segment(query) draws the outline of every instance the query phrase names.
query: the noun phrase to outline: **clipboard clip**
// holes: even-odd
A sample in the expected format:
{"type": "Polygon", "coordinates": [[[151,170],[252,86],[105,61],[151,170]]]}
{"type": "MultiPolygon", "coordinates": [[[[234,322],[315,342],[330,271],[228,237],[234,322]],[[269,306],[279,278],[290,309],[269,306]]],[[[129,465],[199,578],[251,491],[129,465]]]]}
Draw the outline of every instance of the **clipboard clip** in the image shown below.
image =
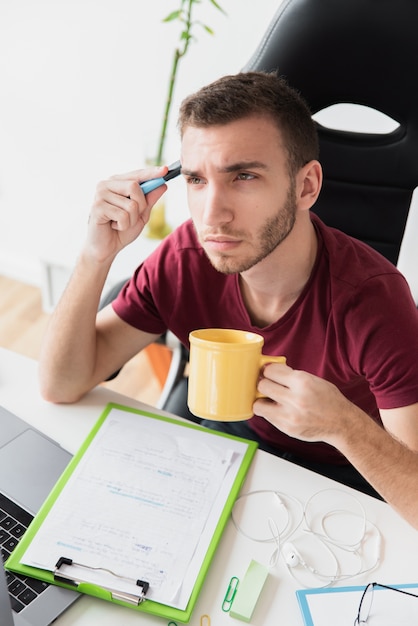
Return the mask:
{"type": "Polygon", "coordinates": [[[78,576],[69,576],[63,573],[62,567],[66,569],[73,567],[87,570],[102,571],[107,573],[114,577],[131,583],[140,588],[140,592],[137,594],[121,591],[108,587],[102,587],[111,593],[112,599],[120,600],[137,606],[146,600],[146,595],[149,589],[149,583],[140,579],[136,580],[126,578],[117,574],[106,568],[89,566],[75,562],[70,558],[64,557],[60,557],[56,564],[53,574],[56,581],[65,583],[74,587],[78,587],[82,583],[91,584],[89,581],[78,576]]]}

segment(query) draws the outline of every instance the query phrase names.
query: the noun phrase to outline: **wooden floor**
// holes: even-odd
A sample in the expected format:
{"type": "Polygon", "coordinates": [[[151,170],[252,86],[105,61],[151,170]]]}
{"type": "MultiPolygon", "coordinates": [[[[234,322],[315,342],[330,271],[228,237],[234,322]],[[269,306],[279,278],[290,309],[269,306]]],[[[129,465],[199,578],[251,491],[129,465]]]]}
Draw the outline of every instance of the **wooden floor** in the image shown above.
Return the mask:
{"type": "MultiPolygon", "coordinates": [[[[42,338],[49,320],[49,315],[43,311],[42,306],[41,292],[39,288],[4,277],[0,275],[0,346],[11,350],[34,359],[38,360],[42,338]]],[[[156,377],[147,352],[143,352],[126,364],[117,378],[104,385],[135,399],[154,405],[158,398],[161,390],[161,386],[157,376],[156,377]]]]}

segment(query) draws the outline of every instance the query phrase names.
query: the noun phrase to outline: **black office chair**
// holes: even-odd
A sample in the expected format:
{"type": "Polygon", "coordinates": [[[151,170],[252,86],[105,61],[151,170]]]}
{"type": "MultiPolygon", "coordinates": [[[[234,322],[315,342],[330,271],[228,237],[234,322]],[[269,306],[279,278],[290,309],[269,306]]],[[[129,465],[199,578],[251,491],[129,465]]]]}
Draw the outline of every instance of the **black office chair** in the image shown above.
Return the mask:
{"type": "Polygon", "coordinates": [[[313,114],[339,102],[366,106],[381,112],[399,123],[398,128],[390,133],[380,134],[334,130],[317,123],[320,145],[320,158],[324,171],[324,184],[318,201],[313,209],[324,222],[368,243],[396,265],[413,192],[418,185],[418,91],[415,77],[418,66],[418,3],[413,0],[283,0],[259,45],[244,70],[276,70],[304,96],[313,114]]]}
{"type": "MultiPolygon", "coordinates": [[[[418,64],[418,3],[414,0],[284,0],[272,20],[262,40],[243,71],[257,70],[276,71],[304,96],[313,114],[338,103],[362,105],[379,111],[399,123],[396,130],[382,134],[335,130],[317,123],[324,180],[320,196],[313,209],[325,222],[367,243],[396,265],[413,193],[418,184],[418,92],[415,75],[418,64]]],[[[187,414],[186,397],[188,384],[181,378],[169,409],[180,414],[187,414]]]]}
{"type": "MultiPolygon", "coordinates": [[[[418,59],[418,38],[416,32],[418,21],[418,3],[414,0],[283,0],[259,45],[242,71],[259,70],[276,71],[303,95],[314,114],[332,105],[344,103],[368,106],[390,117],[400,125],[396,130],[386,134],[364,133],[336,130],[317,124],[320,144],[320,158],[324,171],[324,183],[319,199],[313,209],[325,222],[369,244],[396,265],[414,188],[418,186],[418,92],[415,76],[418,59]]],[[[176,377],[176,384],[165,400],[164,408],[177,414],[190,417],[187,407],[187,382],[181,375],[176,377]]]]}

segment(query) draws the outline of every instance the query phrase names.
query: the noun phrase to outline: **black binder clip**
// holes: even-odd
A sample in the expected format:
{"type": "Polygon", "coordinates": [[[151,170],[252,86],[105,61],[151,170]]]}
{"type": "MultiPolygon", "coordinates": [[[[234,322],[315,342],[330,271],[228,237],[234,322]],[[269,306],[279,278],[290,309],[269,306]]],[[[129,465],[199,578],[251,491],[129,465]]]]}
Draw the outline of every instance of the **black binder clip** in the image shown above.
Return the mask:
{"type": "Polygon", "coordinates": [[[74,587],[78,587],[82,583],[89,583],[89,579],[73,576],[69,576],[60,571],[64,566],[64,569],[74,566],[74,568],[81,568],[84,570],[99,570],[105,572],[113,577],[126,581],[140,588],[140,594],[116,590],[112,587],[105,587],[106,590],[110,592],[112,599],[120,600],[131,604],[138,605],[146,600],[146,595],[149,589],[149,583],[140,579],[136,580],[126,578],[115,573],[108,569],[99,567],[94,567],[75,562],[70,558],[64,557],[60,557],[56,564],[54,572],[54,579],[59,582],[65,583],[74,587]]]}
{"type": "Polygon", "coordinates": [[[149,589],[149,583],[145,581],[137,579],[136,584],[137,586],[141,587],[142,591],[138,604],[142,602],[146,599],[146,595],[149,589]]]}
{"type": "Polygon", "coordinates": [[[62,575],[59,571],[62,566],[65,565],[71,566],[73,563],[72,559],[64,557],[60,557],[56,564],[54,572],[54,580],[68,584],[77,587],[78,585],[77,581],[62,575]]]}

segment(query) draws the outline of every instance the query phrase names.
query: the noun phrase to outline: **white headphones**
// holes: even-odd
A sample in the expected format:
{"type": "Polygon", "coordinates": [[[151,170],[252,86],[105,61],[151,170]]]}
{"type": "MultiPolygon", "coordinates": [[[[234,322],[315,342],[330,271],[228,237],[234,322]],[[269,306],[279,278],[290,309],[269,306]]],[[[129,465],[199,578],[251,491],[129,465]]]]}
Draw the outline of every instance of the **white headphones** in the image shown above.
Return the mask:
{"type": "Polygon", "coordinates": [[[286,564],[291,568],[296,567],[300,564],[307,567],[307,565],[303,560],[300,554],[296,548],[291,542],[286,542],[282,547],[282,554],[286,564]]]}
{"type": "Polygon", "coordinates": [[[282,548],[282,555],[290,574],[296,579],[294,569],[300,567],[314,575],[314,577],[326,581],[326,586],[331,584],[338,579],[339,566],[338,561],[334,554],[326,544],[322,544],[332,558],[335,568],[335,572],[332,574],[323,574],[306,562],[292,542],[286,542],[282,548]]]}
{"type": "Polygon", "coordinates": [[[281,550],[281,554],[289,573],[299,584],[311,587],[313,578],[324,583],[323,587],[327,587],[338,581],[343,581],[371,571],[377,566],[380,561],[381,537],[380,532],[376,526],[369,522],[369,528],[368,539],[371,540],[373,533],[376,538],[375,559],[371,566],[364,568],[363,558],[360,552],[351,548],[351,546],[340,546],[340,548],[349,552],[357,557],[359,565],[357,570],[349,573],[341,573],[339,561],[332,547],[336,545],[334,542],[327,542],[325,538],[309,531],[311,536],[315,537],[322,549],[326,551],[334,565],[332,573],[325,573],[320,571],[307,562],[302,556],[301,553],[292,542],[288,542],[284,543],[281,550]],[[302,578],[312,581],[308,585],[304,584],[302,578]],[[305,569],[305,576],[301,573],[305,569]]]}
{"type": "Polygon", "coordinates": [[[248,538],[256,541],[277,543],[270,559],[270,567],[274,567],[281,556],[290,575],[303,587],[317,587],[319,580],[325,588],[336,582],[346,580],[371,571],[380,563],[381,535],[379,529],[367,519],[365,510],[360,501],[353,495],[336,488],[316,492],[304,506],[295,497],[272,490],[260,490],[242,494],[237,500],[242,500],[257,494],[272,494],[274,500],[286,514],[280,529],[272,517],[267,518],[269,533],[262,537],[256,537],[251,533],[245,532],[235,518],[233,509],[231,518],[238,531],[248,538]],[[305,560],[300,551],[292,541],[281,542],[294,537],[301,524],[304,519],[306,526],[302,533],[317,541],[319,551],[323,553],[322,557],[315,555],[315,559],[323,565],[325,553],[329,566],[329,572],[320,571],[305,560]],[[358,527],[358,532],[348,542],[346,537],[336,536],[326,526],[341,517],[351,517],[358,527]],[[342,573],[338,551],[350,554],[357,559],[359,565],[349,572],[342,573]],[[332,495],[334,502],[339,494],[351,501],[351,505],[338,506],[337,501],[335,510],[329,510],[321,505],[321,497],[325,495],[325,506],[332,495]],[[374,537],[376,542],[374,562],[365,567],[363,548],[364,544],[368,544],[374,537]],[[300,507],[295,519],[291,514],[289,506],[292,502],[300,507]]]}

